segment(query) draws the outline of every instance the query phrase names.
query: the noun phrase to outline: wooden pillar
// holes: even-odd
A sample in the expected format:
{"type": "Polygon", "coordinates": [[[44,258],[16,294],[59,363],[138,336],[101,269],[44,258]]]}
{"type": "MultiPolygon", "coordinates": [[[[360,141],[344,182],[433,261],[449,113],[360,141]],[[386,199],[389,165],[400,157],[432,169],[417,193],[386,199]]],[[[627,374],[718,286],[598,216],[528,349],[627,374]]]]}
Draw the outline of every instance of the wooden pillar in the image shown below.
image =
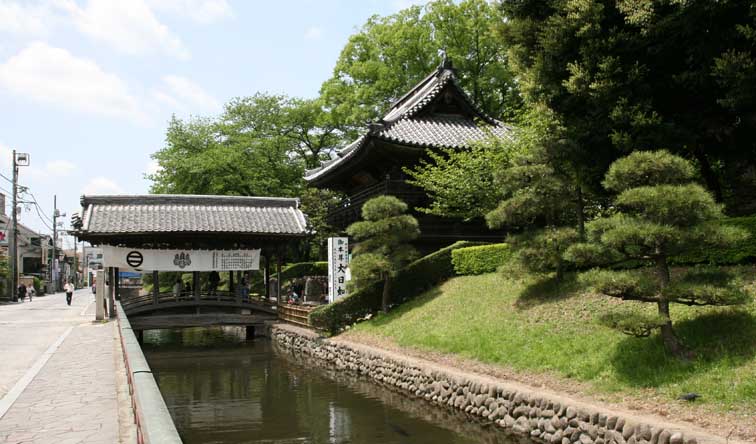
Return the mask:
{"type": "Polygon", "coordinates": [[[265,296],[267,302],[270,298],[270,258],[269,254],[264,255],[265,261],[264,278],[265,292],[265,296]]]}
{"type": "Polygon", "coordinates": [[[115,268],[111,267],[109,269],[110,284],[108,294],[108,310],[109,318],[115,318],[116,314],[114,303],[115,301],[115,281],[116,277],[115,268]]]}
{"type": "Polygon", "coordinates": [[[153,288],[152,294],[153,300],[153,304],[156,305],[158,304],[159,292],[159,273],[156,269],[152,272],[153,288]]]}
{"type": "Polygon", "coordinates": [[[192,283],[193,295],[196,302],[199,302],[200,298],[200,276],[198,271],[194,271],[193,273],[192,271],[192,283]]]}
{"type": "Polygon", "coordinates": [[[280,304],[281,302],[281,284],[282,278],[281,280],[282,275],[281,271],[282,267],[282,258],[283,254],[280,248],[276,256],[277,261],[276,265],[277,281],[276,279],[277,297],[277,303],[280,304]]]}
{"type": "Polygon", "coordinates": [[[120,289],[121,285],[120,278],[120,269],[117,267],[114,268],[115,282],[115,286],[114,290],[115,296],[115,300],[120,300],[121,298],[120,289]]]}
{"type": "Polygon", "coordinates": [[[229,290],[230,292],[234,292],[235,291],[234,282],[234,271],[229,271],[229,290]]]}

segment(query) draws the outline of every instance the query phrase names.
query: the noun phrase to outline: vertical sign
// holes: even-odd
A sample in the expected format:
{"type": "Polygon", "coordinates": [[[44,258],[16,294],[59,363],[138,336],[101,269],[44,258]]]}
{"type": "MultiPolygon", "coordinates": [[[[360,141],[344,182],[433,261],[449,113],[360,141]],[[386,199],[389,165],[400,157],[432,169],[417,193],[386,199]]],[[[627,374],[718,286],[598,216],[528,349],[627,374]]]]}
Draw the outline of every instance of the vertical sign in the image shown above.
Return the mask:
{"type": "Polygon", "coordinates": [[[328,238],[328,249],[329,281],[328,302],[334,302],[346,295],[346,287],[348,264],[348,238],[344,237],[332,238],[328,238]]]}

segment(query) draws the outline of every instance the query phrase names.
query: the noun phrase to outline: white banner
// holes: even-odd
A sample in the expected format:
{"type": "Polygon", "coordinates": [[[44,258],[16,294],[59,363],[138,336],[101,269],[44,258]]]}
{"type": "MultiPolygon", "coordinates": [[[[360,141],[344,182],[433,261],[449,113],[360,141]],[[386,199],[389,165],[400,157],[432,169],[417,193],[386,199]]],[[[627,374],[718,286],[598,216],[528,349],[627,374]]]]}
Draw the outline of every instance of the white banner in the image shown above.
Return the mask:
{"type": "Polygon", "coordinates": [[[333,302],[347,295],[346,288],[346,283],[348,280],[348,238],[344,237],[328,238],[328,272],[329,282],[328,301],[333,302]]]}
{"type": "Polygon", "coordinates": [[[102,245],[104,267],[117,267],[122,270],[149,271],[230,271],[259,270],[260,250],[168,250],[127,248],[102,245]]]}

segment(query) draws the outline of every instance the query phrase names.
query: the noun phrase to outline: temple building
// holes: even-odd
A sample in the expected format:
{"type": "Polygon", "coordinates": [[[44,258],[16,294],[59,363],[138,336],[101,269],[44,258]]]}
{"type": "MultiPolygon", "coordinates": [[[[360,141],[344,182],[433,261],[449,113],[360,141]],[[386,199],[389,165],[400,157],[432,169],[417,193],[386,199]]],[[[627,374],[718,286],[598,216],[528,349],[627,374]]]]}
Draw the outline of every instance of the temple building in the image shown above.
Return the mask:
{"type": "Polygon", "coordinates": [[[380,195],[394,195],[407,203],[420,224],[421,235],[417,242],[418,246],[432,248],[450,244],[458,240],[502,241],[502,233],[489,231],[482,220],[467,222],[458,219],[444,218],[417,212],[415,208],[428,206],[430,198],[422,190],[407,183],[408,178],[402,168],[412,168],[427,156],[428,151],[446,148],[467,149],[473,143],[491,137],[511,137],[511,129],[480,110],[458,84],[452,64],[446,61],[393,104],[388,112],[377,122],[369,124],[364,134],[338,152],[335,158],[322,163],[320,167],[306,172],[305,179],[312,186],[342,192],[347,196],[341,206],[329,213],[329,222],[340,230],[360,219],[361,208],[365,201],[380,195]]]}

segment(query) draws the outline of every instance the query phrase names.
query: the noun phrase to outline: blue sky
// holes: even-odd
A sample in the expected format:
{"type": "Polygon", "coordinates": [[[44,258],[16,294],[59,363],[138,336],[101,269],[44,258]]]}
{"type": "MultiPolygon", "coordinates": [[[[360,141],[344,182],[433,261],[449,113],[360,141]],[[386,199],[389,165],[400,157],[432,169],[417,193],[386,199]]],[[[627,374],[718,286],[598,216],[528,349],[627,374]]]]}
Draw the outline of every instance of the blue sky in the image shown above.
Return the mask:
{"type": "MultiPolygon", "coordinates": [[[[78,210],[80,194],[147,193],[149,182],[142,177],[155,166],[149,155],[163,146],[165,126],[172,113],[180,117],[216,114],[228,99],[264,91],[306,97],[316,96],[322,82],[329,77],[340,51],[349,36],[373,14],[389,14],[417,2],[406,0],[268,0],[0,0],[0,172],[10,178],[10,149],[31,153],[31,167],[20,168],[20,183],[29,187],[48,216],[52,214],[53,194],[57,194],[59,208],[68,215],[78,210]]],[[[43,232],[50,232],[32,207],[22,211],[20,222],[43,232]]],[[[10,184],[0,177],[0,189],[10,190],[10,184]]]]}

